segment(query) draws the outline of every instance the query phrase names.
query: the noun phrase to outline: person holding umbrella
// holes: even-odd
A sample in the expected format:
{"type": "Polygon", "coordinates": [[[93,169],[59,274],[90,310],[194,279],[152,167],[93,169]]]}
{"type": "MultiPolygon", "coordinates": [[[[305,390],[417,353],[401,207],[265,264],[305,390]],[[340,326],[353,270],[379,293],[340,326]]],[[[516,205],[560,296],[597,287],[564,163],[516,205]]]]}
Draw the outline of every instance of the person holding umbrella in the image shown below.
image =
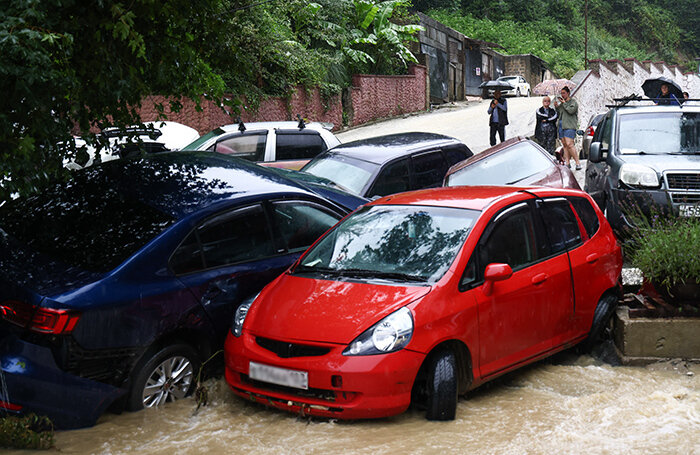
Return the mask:
{"type": "Polygon", "coordinates": [[[680,105],[679,100],[675,96],[670,93],[669,84],[662,84],[660,87],[660,93],[655,104],[660,105],[680,105]]]}
{"type": "Polygon", "coordinates": [[[496,145],[496,132],[498,132],[501,142],[505,142],[505,126],[508,125],[507,108],[507,100],[502,96],[500,88],[494,91],[494,98],[491,102],[487,111],[490,116],[489,122],[490,128],[490,142],[491,146],[496,145]]]}
{"type": "Polygon", "coordinates": [[[671,79],[664,77],[658,77],[645,80],[642,86],[642,88],[646,96],[653,100],[658,105],[674,105],[679,106],[683,97],[681,87],[671,79]]]}

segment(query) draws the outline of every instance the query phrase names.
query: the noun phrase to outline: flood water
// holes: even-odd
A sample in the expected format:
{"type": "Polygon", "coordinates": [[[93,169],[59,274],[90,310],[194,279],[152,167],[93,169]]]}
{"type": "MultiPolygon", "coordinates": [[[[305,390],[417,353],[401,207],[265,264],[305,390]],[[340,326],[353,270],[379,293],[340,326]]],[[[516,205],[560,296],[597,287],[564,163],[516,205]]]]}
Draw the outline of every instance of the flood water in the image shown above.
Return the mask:
{"type": "Polygon", "coordinates": [[[107,414],[92,428],[56,433],[56,448],[63,454],[85,453],[116,454],[142,453],[163,454],[229,453],[234,454],[361,454],[436,454],[459,453],[488,454],[620,454],[633,453],[656,454],[700,454],[700,365],[678,361],[659,363],[644,367],[612,366],[588,356],[578,356],[566,353],[505,376],[472,392],[459,402],[456,420],[451,422],[427,422],[420,411],[412,410],[397,417],[373,421],[349,422],[311,420],[249,403],[233,395],[222,378],[208,381],[210,403],[195,415],[195,401],[188,399],[156,409],[118,415],[107,414]]]}

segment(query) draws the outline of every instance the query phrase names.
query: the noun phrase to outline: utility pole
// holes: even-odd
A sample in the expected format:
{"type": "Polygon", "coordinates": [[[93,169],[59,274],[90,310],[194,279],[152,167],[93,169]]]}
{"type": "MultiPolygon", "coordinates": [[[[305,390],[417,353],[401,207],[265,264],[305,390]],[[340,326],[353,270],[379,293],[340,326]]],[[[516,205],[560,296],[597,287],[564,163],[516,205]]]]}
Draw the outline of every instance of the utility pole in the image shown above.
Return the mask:
{"type": "Polygon", "coordinates": [[[585,3],[585,10],[584,14],[585,18],[584,39],[584,61],[585,69],[589,68],[588,67],[587,47],[588,37],[587,29],[588,23],[588,0],[586,0],[585,3]]]}

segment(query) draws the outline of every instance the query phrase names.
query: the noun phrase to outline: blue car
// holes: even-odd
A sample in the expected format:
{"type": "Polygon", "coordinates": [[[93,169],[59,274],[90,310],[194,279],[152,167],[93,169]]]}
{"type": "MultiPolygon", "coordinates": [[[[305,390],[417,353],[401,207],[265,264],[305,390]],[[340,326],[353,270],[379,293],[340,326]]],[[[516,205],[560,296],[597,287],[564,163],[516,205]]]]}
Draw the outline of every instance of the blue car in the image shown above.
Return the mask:
{"type": "Polygon", "coordinates": [[[79,172],[74,179],[31,197],[8,202],[0,207],[0,367],[0,411],[15,413],[33,412],[51,417],[59,428],[90,426],[110,406],[136,410],[180,398],[191,392],[201,363],[221,347],[236,308],[289,267],[307,247],[336,222],[367,200],[321,185],[297,183],[273,171],[239,159],[206,152],[173,152],[130,160],[115,161],[79,172]]]}

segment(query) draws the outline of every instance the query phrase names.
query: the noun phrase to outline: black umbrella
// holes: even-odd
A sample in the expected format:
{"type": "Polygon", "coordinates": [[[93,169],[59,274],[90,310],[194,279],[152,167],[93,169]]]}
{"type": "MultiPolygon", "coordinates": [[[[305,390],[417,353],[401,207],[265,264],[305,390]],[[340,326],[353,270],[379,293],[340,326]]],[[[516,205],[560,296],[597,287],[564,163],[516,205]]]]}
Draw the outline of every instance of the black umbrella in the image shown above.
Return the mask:
{"type": "Polygon", "coordinates": [[[679,100],[683,99],[683,95],[682,90],[678,84],[669,78],[663,77],[657,77],[659,78],[647,79],[642,85],[645,95],[649,98],[655,99],[661,96],[661,86],[664,84],[668,85],[669,89],[669,94],[674,96],[679,100]]]}
{"type": "Polygon", "coordinates": [[[478,87],[491,90],[511,90],[515,88],[514,86],[508,83],[500,81],[494,80],[484,82],[478,87]]]}

